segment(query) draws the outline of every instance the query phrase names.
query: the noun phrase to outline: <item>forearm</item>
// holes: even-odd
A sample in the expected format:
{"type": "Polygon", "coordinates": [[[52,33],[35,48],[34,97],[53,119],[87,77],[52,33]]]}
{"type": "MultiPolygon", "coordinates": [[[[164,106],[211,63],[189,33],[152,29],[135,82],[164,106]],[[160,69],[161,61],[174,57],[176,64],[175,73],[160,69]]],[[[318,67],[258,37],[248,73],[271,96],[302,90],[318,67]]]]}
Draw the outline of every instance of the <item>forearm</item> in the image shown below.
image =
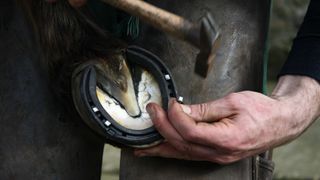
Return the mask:
{"type": "Polygon", "coordinates": [[[289,123],[284,123],[284,127],[281,126],[282,130],[283,139],[279,142],[285,143],[293,139],[301,134],[312,122],[319,117],[320,113],[320,84],[315,80],[306,76],[297,76],[287,75],[281,77],[277,85],[272,94],[273,98],[278,100],[281,105],[280,117],[282,117],[281,121],[286,121],[289,123]]]}

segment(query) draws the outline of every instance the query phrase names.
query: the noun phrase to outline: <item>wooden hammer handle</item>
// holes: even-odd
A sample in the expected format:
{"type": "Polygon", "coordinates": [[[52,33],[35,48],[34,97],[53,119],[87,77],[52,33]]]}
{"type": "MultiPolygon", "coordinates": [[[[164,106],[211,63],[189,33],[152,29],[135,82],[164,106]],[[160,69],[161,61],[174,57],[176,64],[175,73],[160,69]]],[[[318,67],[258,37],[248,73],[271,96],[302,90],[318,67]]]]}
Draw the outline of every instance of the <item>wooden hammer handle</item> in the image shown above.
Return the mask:
{"type": "Polygon", "coordinates": [[[104,2],[112,6],[122,10],[130,14],[140,18],[145,22],[151,25],[157,29],[159,29],[173,36],[183,40],[188,40],[193,39],[192,34],[189,34],[194,30],[194,25],[190,22],[181,17],[169,12],[154,6],[141,0],[101,0],[104,2]]]}

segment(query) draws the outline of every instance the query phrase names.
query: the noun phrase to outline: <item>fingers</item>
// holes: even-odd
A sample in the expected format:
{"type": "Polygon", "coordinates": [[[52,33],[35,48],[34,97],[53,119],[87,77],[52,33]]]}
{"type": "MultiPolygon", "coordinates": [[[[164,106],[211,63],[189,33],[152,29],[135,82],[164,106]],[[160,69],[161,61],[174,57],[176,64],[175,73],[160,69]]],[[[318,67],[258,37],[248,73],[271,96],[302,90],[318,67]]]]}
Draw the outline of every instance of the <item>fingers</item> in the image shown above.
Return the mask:
{"type": "Polygon", "coordinates": [[[157,156],[167,158],[183,159],[187,160],[188,157],[184,155],[176,149],[171,145],[168,143],[164,143],[158,146],[147,149],[142,149],[144,150],[139,149],[135,150],[134,153],[135,155],[139,157],[150,156],[157,156]]]}
{"type": "Polygon", "coordinates": [[[164,145],[155,148],[151,148],[146,150],[138,151],[143,154],[148,155],[167,157],[173,157],[185,159],[190,159],[188,160],[194,159],[203,160],[215,154],[214,148],[209,148],[209,147],[187,142],[178,132],[170,122],[167,117],[165,111],[159,106],[155,104],[151,103],[147,105],[147,109],[154,124],[154,125],[162,136],[166,139],[170,146],[164,145]]]}
{"type": "Polygon", "coordinates": [[[134,152],[135,155],[139,157],[151,156],[158,157],[181,159],[185,160],[202,161],[208,161],[217,162],[216,157],[219,157],[214,149],[212,149],[198,145],[194,144],[184,144],[184,148],[182,149],[178,149],[173,143],[173,145],[168,142],[159,145],[158,146],[146,149],[136,149],[134,152]]]}
{"type": "Polygon", "coordinates": [[[192,144],[190,144],[188,149],[192,151],[188,151],[177,149],[174,146],[167,142],[164,143],[159,145],[158,146],[146,149],[138,149],[134,150],[134,155],[140,157],[147,157],[145,156],[154,157],[159,157],[170,158],[187,160],[198,161],[207,161],[216,163],[221,164],[227,164],[238,161],[239,160],[250,155],[250,152],[248,152],[237,154],[227,154],[227,153],[212,149],[213,148],[202,147],[198,145],[192,144]]]}
{"type": "Polygon", "coordinates": [[[156,127],[159,131],[168,141],[162,145],[148,149],[136,151],[138,156],[158,156],[191,160],[203,160],[225,164],[259,153],[264,151],[272,145],[273,141],[270,140],[271,133],[263,130],[264,125],[263,120],[268,120],[271,111],[263,107],[269,107],[270,102],[263,95],[262,99],[258,94],[249,93],[245,93],[232,94],[219,100],[213,102],[200,105],[193,105],[189,106],[180,104],[171,99],[167,114],[160,106],[154,105],[149,106],[148,110],[156,127]],[[257,100],[251,97],[256,94],[257,100]],[[261,104],[267,104],[260,108],[261,104]],[[259,100],[259,104],[254,102],[259,100]],[[261,117],[263,121],[258,121],[261,117]]]}
{"type": "Polygon", "coordinates": [[[180,105],[183,111],[184,112],[190,116],[190,117],[199,122],[213,122],[230,116],[234,113],[232,107],[228,101],[228,99],[223,98],[218,100],[206,103],[201,104],[189,105],[180,105]]]}
{"type": "Polygon", "coordinates": [[[214,162],[222,164],[233,162],[247,155],[237,150],[236,143],[233,143],[234,137],[238,132],[232,119],[225,118],[213,123],[202,122],[198,122],[188,115],[188,110],[184,109],[181,105],[175,101],[170,101],[168,114],[159,106],[152,103],[146,107],[155,126],[159,132],[167,141],[161,145],[147,149],[141,150],[136,150],[135,153],[138,156],[159,156],[169,158],[174,158],[190,160],[202,160],[214,162]]]}
{"type": "Polygon", "coordinates": [[[164,138],[171,144],[178,149],[184,149],[184,142],[201,145],[206,147],[208,146],[212,148],[217,147],[219,148],[219,145],[230,141],[231,136],[230,130],[234,129],[232,123],[230,119],[224,119],[216,123],[211,124],[202,122],[198,122],[194,121],[191,117],[184,113],[179,103],[175,101],[170,101],[168,116],[169,116],[169,120],[165,111],[161,107],[157,105],[152,103],[147,106],[147,110],[150,115],[155,127],[164,138]]]}
{"type": "MultiPolygon", "coordinates": [[[[183,139],[189,142],[197,143],[203,145],[214,147],[216,147],[221,144],[229,140],[231,135],[236,132],[231,133],[231,131],[235,129],[231,119],[225,118],[215,123],[198,122],[194,120],[184,112],[179,103],[175,101],[170,101],[170,107],[168,113],[168,117],[170,122],[174,128],[183,139]]],[[[157,121],[157,119],[154,120],[157,121]]]]}
{"type": "Polygon", "coordinates": [[[168,112],[169,120],[165,111],[159,106],[153,103],[148,104],[147,110],[150,115],[155,127],[164,138],[168,140],[172,144],[176,144],[176,146],[180,146],[182,141],[192,142],[192,143],[196,142],[202,145],[215,147],[220,144],[224,143],[230,139],[231,131],[234,129],[231,120],[226,118],[216,123],[211,124],[203,122],[197,122],[195,121],[183,111],[180,104],[175,101],[171,100],[169,106],[170,106],[168,112]]]}
{"type": "Polygon", "coordinates": [[[171,142],[181,141],[182,139],[182,138],[173,127],[167,119],[167,116],[165,111],[160,107],[157,104],[151,103],[149,104],[148,104],[146,108],[152,120],[155,127],[163,137],[167,140],[171,142]]]}

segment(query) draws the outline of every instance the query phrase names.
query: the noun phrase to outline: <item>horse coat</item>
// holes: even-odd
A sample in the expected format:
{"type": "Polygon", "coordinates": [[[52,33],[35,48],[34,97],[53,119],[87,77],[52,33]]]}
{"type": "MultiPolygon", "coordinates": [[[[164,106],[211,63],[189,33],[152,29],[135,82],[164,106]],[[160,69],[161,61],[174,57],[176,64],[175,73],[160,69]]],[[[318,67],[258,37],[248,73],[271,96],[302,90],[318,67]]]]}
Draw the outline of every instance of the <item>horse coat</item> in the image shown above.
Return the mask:
{"type": "MultiPolygon", "coordinates": [[[[64,106],[55,98],[55,94],[51,87],[52,76],[48,70],[48,65],[43,62],[44,54],[38,38],[27,12],[19,1],[4,0],[0,2],[0,114],[0,179],[22,179],[89,180],[100,179],[102,155],[104,142],[97,136],[82,122],[77,114],[64,106]]],[[[151,0],[152,3],[193,20],[197,20],[205,11],[210,11],[213,15],[222,31],[222,42],[213,68],[207,79],[202,79],[193,73],[196,49],[184,43],[167,36],[143,24],[139,38],[132,43],[146,48],[159,56],[170,69],[177,84],[178,90],[184,97],[187,103],[197,103],[215,99],[234,91],[247,90],[262,91],[262,62],[267,30],[270,1],[234,0],[197,1],[193,0],[177,1],[151,0]]],[[[222,166],[211,163],[189,162],[156,158],[134,158],[130,149],[124,149],[122,153],[120,178],[125,180],[132,179],[257,179],[258,171],[256,157],[246,159],[230,165],[222,166]]]]}

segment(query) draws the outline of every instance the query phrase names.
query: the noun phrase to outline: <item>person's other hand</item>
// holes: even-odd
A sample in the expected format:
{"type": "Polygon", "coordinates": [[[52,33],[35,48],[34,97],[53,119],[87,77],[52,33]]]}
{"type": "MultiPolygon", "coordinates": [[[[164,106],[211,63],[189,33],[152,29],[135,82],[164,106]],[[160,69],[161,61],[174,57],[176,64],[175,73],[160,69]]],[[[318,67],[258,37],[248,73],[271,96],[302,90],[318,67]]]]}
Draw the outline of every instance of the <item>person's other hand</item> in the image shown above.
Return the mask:
{"type": "Polygon", "coordinates": [[[290,141],[299,135],[319,116],[320,110],[320,87],[317,81],[307,77],[297,76],[285,76],[280,79],[277,87],[274,91],[273,98],[268,97],[259,93],[247,91],[237,93],[233,93],[221,99],[207,103],[196,105],[182,105],[173,100],[170,101],[169,109],[167,114],[160,106],[153,104],[149,104],[147,108],[155,127],[165,139],[165,142],[155,147],[142,150],[135,150],[135,155],[140,156],[158,156],[190,160],[194,160],[209,161],[224,164],[234,162],[249,156],[257,154],[290,141]]]}

